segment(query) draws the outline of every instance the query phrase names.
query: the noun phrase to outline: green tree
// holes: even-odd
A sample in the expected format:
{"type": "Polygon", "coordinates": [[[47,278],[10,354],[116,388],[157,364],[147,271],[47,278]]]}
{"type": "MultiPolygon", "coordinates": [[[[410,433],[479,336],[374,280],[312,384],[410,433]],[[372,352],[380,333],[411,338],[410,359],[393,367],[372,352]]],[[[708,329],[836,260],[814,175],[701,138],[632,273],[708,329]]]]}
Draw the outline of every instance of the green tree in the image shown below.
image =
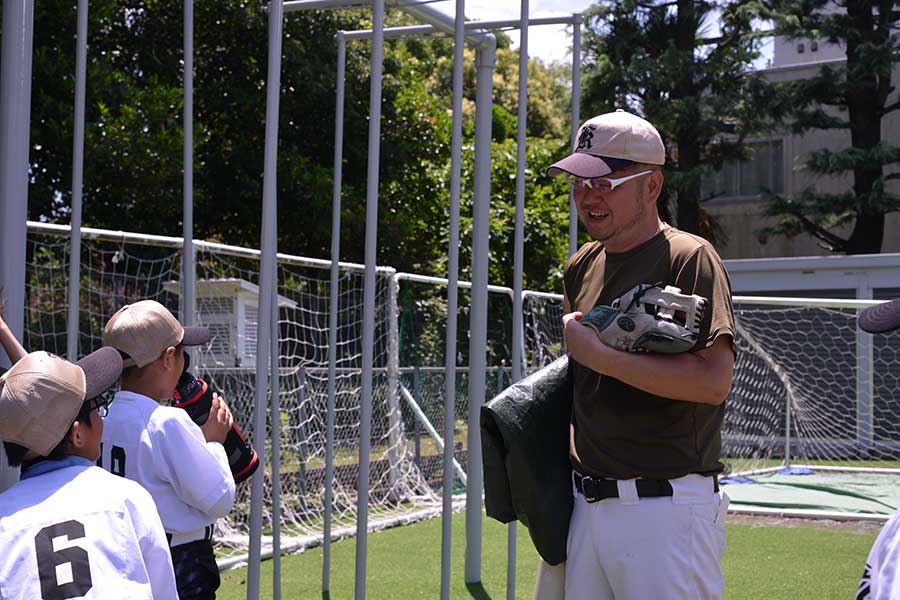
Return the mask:
{"type": "MultiPolygon", "coordinates": [[[[182,4],[180,0],[147,0],[126,6],[111,0],[95,0],[90,11],[85,156],[84,225],[180,236],[182,204],[182,4]]],[[[254,247],[259,245],[265,122],[267,54],[267,16],[263,1],[222,0],[195,7],[194,179],[195,237],[254,247]]],[[[378,262],[406,271],[445,275],[450,151],[452,41],[438,39],[388,41],[384,56],[378,262]]],[[[336,54],[336,31],[368,28],[369,11],[321,11],[288,14],[284,26],[278,174],[279,251],[325,258],[330,254],[336,54]]],[[[32,184],[29,213],[31,219],[68,222],[70,200],[75,11],[62,0],[48,0],[36,11],[32,138],[32,184]]],[[[341,256],[345,260],[362,262],[365,232],[370,42],[352,41],[347,50],[341,256]]],[[[566,138],[555,140],[566,110],[557,107],[566,92],[540,62],[532,61],[529,128],[540,148],[564,147],[566,138]]],[[[507,192],[514,173],[506,159],[515,134],[515,97],[503,91],[493,110],[505,118],[496,132],[504,180],[493,188],[507,192]]],[[[471,215],[471,135],[466,138],[462,215],[471,215]]],[[[501,62],[506,70],[496,78],[499,90],[516,87],[506,79],[517,60],[501,37],[501,62]]],[[[550,234],[533,239],[535,254],[564,260],[550,234]]],[[[528,186],[528,191],[541,205],[554,199],[545,188],[528,186]]],[[[471,52],[467,56],[467,99],[475,98],[471,52]]],[[[497,249],[496,265],[511,265],[512,248],[497,249]]],[[[387,25],[409,24],[409,18],[390,10],[387,25]]],[[[492,212],[498,224],[504,222],[510,201],[504,197],[503,209],[492,212]]],[[[544,157],[528,163],[534,173],[551,161],[544,157]]],[[[467,132],[471,134],[474,112],[466,108],[467,132]]],[[[493,282],[510,277],[494,267],[493,282]]],[[[533,276],[545,289],[546,274],[533,276]]],[[[468,270],[468,257],[459,263],[468,270]]]]}
{"type": "Polygon", "coordinates": [[[753,131],[758,119],[755,107],[745,99],[749,65],[758,56],[757,45],[751,37],[753,14],[744,2],[680,0],[670,2],[639,0],[603,0],[587,12],[587,30],[584,42],[586,57],[582,114],[593,115],[620,108],[641,114],[656,126],[667,145],[666,184],[659,208],[664,218],[674,217],[679,228],[715,240],[717,230],[702,206],[701,177],[720,168],[727,161],[745,158],[744,138],[753,131]]]}
{"type": "Polygon", "coordinates": [[[794,195],[769,195],[768,213],[777,218],[777,223],[763,231],[763,239],[772,234],[813,236],[831,251],[850,254],[881,252],[886,214],[900,209],[900,196],[885,189],[887,182],[900,176],[885,173],[885,168],[900,161],[900,148],[883,139],[882,129],[885,118],[900,108],[900,102],[888,100],[894,89],[892,78],[900,47],[894,33],[900,23],[900,13],[891,1],[845,0],[837,3],[841,10],[833,11],[833,3],[824,0],[773,0],[767,3],[768,16],[775,23],[776,32],[791,40],[814,39],[840,45],[847,50],[844,64],[822,66],[814,77],[757,87],[756,92],[765,100],[776,123],[785,124],[795,135],[816,131],[849,131],[848,145],[842,148],[820,148],[804,158],[802,167],[820,177],[852,174],[853,188],[844,192],[817,191],[813,186],[794,195]]]}

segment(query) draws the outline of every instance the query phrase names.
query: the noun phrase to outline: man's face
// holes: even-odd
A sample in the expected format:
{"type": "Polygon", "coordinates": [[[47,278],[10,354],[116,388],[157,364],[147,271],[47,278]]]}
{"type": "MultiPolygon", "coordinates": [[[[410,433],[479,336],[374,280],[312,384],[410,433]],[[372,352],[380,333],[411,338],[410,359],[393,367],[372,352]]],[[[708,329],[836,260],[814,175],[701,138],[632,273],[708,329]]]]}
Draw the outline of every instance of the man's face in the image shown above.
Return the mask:
{"type": "MultiPolygon", "coordinates": [[[[653,177],[657,177],[659,173],[654,173],[627,181],[610,190],[597,187],[591,188],[576,184],[573,191],[574,201],[581,221],[592,238],[603,243],[612,252],[623,252],[643,242],[648,232],[656,230],[658,216],[648,200],[647,187],[653,177]]],[[[632,166],[611,174],[607,177],[614,178],[627,176],[642,171],[640,166],[632,166]]]]}

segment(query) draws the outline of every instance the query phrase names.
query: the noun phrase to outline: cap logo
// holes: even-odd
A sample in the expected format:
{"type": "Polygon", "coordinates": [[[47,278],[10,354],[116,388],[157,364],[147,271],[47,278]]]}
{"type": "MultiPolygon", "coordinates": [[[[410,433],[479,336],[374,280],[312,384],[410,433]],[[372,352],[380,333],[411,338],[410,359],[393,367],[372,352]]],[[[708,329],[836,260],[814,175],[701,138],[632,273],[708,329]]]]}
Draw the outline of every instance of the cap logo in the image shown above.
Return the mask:
{"type": "Polygon", "coordinates": [[[576,150],[580,150],[589,149],[592,147],[591,141],[594,136],[593,130],[595,129],[596,125],[586,125],[582,130],[578,142],[576,150]]]}

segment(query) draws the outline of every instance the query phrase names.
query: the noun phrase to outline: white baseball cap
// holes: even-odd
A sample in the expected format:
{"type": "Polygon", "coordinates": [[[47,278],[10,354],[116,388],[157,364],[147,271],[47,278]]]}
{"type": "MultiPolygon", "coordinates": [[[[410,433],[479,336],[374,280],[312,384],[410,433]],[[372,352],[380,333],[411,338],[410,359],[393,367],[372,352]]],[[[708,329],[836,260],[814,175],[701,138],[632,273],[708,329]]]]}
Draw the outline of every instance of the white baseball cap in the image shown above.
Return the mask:
{"type": "Polygon", "coordinates": [[[124,367],[133,366],[144,367],[158,358],[169,346],[174,347],[179,345],[194,346],[205,344],[211,338],[207,326],[197,326],[183,327],[167,308],[154,300],[144,300],[121,308],[110,318],[105,327],[103,337],[104,344],[112,347],[124,354],[124,367]]]}
{"type": "Polygon", "coordinates": [[[103,347],[74,364],[58,356],[42,351],[30,353],[18,361],[0,379],[0,436],[5,441],[21,445],[37,455],[46,456],[61,442],[78,414],[84,402],[100,395],[117,381],[122,369],[122,360],[115,348],[103,347]]]}
{"type": "Polygon", "coordinates": [[[665,148],[658,132],[654,126],[644,119],[620,109],[614,112],[603,114],[592,118],[581,125],[572,154],[550,166],[547,170],[548,175],[554,176],[566,173],[583,178],[602,177],[634,163],[661,165],[665,164],[665,148]]]}

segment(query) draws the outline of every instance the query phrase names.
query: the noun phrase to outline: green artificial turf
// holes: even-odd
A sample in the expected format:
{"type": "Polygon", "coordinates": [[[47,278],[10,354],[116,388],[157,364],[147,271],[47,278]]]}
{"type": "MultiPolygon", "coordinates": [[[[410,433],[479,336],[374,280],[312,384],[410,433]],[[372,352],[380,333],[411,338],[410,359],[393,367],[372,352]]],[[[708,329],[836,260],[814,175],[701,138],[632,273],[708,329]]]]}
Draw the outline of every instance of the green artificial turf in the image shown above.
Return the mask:
{"type": "MultiPolygon", "coordinates": [[[[747,525],[728,525],[728,548],[723,563],[726,585],[724,598],[739,600],[805,599],[822,600],[853,597],[869,549],[875,538],[875,534],[815,527],[762,527],[747,525]]],[[[366,597],[372,600],[438,599],[440,590],[441,520],[433,520],[370,534],[368,541],[366,597]]],[[[464,514],[456,514],[453,523],[453,537],[451,597],[457,599],[506,600],[507,527],[487,518],[483,520],[482,585],[468,589],[464,583],[464,514]]],[[[321,599],[323,548],[315,548],[301,554],[282,557],[282,599],[321,599]]],[[[354,598],[355,538],[332,544],[331,588],[329,600],[354,598]]],[[[528,600],[532,597],[537,558],[526,531],[520,526],[518,530],[516,599],[528,600]]],[[[218,596],[219,600],[236,600],[246,598],[247,569],[238,569],[224,574],[218,596]]],[[[272,598],[272,560],[263,563],[260,599],[272,598]]]]}

